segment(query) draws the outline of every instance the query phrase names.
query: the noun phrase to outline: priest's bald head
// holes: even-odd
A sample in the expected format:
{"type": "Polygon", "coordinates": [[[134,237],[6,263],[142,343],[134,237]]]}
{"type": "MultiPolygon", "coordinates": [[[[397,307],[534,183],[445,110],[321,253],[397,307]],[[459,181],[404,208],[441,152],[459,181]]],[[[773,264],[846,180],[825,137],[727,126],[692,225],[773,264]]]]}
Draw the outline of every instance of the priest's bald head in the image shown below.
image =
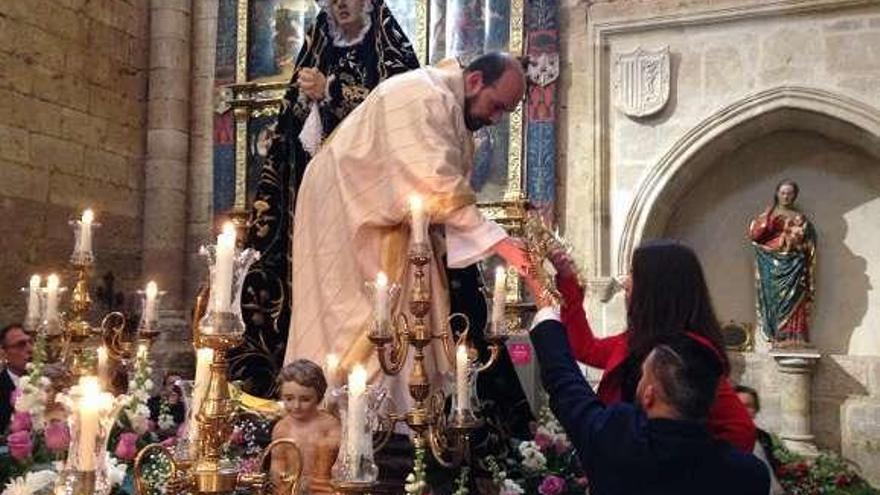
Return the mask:
{"type": "Polygon", "coordinates": [[[465,93],[465,121],[469,130],[475,131],[485,126],[497,124],[505,114],[512,112],[523,98],[526,86],[524,69],[520,60],[506,53],[492,52],[476,57],[466,68],[464,73],[465,93]]]}

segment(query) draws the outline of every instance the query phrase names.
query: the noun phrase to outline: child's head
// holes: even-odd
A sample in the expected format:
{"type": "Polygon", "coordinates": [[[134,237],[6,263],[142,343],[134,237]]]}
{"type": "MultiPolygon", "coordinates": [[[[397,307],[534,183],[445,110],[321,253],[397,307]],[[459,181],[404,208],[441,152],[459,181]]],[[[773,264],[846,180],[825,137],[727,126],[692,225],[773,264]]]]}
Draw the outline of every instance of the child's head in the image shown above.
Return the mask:
{"type": "Polygon", "coordinates": [[[285,366],[281,371],[278,379],[281,389],[281,398],[287,413],[295,419],[307,419],[315,414],[327,388],[327,383],[322,370],[320,366],[310,360],[300,359],[285,366]]]}

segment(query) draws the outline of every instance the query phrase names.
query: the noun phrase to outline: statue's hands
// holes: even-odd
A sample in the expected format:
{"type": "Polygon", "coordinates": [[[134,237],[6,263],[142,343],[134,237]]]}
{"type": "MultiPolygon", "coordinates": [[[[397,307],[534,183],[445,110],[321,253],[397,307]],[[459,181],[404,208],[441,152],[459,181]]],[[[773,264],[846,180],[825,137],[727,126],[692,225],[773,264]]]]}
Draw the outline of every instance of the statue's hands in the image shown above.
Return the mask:
{"type": "Polygon", "coordinates": [[[316,68],[301,68],[297,81],[297,84],[303,93],[312,100],[316,101],[324,99],[326,94],[327,77],[316,68]]]}

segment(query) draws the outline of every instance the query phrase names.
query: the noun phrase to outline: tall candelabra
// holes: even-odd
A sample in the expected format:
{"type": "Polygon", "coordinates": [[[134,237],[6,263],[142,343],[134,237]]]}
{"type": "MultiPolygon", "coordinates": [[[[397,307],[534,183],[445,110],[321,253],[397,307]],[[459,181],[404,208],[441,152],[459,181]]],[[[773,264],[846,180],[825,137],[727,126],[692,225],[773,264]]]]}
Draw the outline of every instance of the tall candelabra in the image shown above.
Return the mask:
{"type": "MultiPolygon", "coordinates": [[[[393,319],[386,319],[378,315],[368,337],[375,347],[379,364],[383,373],[389,376],[398,375],[409,367],[407,388],[413,405],[405,412],[390,412],[377,418],[382,427],[377,449],[381,449],[392,433],[396,423],[404,422],[413,433],[413,442],[416,447],[427,449],[442,466],[454,467],[468,461],[470,432],[481,425],[471,406],[471,393],[476,373],[487,369],[496,361],[507,338],[503,323],[497,321],[487,326],[486,338],[491,353],[485,363],[474,362],[466,345],[469,323],[463,314],[451,314],[438,334],[433,332],[430,323],[431,298],[429,267],[433,257],[428,242],[417,242],[412,245],[408,256],[412,277],[408,304],[409,316],[402,314],[393,319]],[[442,390],[432,388],[426,365],[426,350],[434,341],[439,341],[443,350],[441,355],[456,372],[456,391],[452,398],[451,414],[446,413],[446,396],[442,390]],[[456,340],[450,325],[457,318],[464,320],[465,329],[456,340]]],[[[337,477],[332,484],[337,493],[369,493],[377,486],[374,480],[355,480],[337,477]]],[[[339,465],[346,450],[341,448],[339,465]]]]}
{"type": "MultiPolygon", "coordinates": [[[[92,248],[93,228],[98,226],[91,210],[86,210],[81,218],[70,222],[74,230],[75,246],[69,261],[75,280],[67,312],[59,312],[60,300],[66,288],[60,286],[60,279],[56,274],[48,275],[45,288],[40,288],[41,276],[33,275],[27,288],[28,302],[24,328],[46,344],[45,363],[51,363],[53,371],[39,377],[50,377],[56,402],[67,411],[69,429],[71,437],[67,458],[61,470],[55,493],[67,495],[103,495],[110,492],[106,447],[109,435],[117,414],[128,400],[127,396],[113,394],[111,359],[128,366],[138,351],[134,344],[139,331],[126,329],[126,316],[116,312],[106,315],[99,326],[92,325],[89,320],[92,310],[89,282],[95,261],[92,248]]],[[[157,308],[155,301],[159,293],[154,284],[150,293],[154,301],[145,305],[145,319],[152,312],[152,322],[143,321],[139,330],[144,353],[159,331],[155,318],[157,308]]],[[[35,366],[36,373],[42,373],[42,366],[35,366]]]]}
{"type": "MultiPolygon", "coordinates": [[[[244,331],[240,302],[242,284],[251,264],[259,258],[259,253],[251,249],[241,249],[236,244],[235,228],[231,223],[226,225],[215,246],[202,249],[208,260],[210,271],[210,290],[203,295],[200,304],[206,310],[194,329],[193,344],[197,351],[198,359],[192,404],[195,414],[190,417],[187,435],[172,449],[160,444],[151,444],[140,451],[135,460],[134,475],[139,493],[145,493],[149,485],[145,472],[148,461],[154,455],[163,457],[170,467],[170,479],[165,488],[165,493],[209,495],[230,494],[238,490],[246,490],[250,493],[261,493],[272,485],[265,471],[256,473],[241,473],[236,465],[224,458],[224,448],[231,435],[236,406],[229,392],[227,352],[243,343],[244,331]]],[[[263,453],[261,467],[265,465],[272,452],[282,446],[294,453],[293,469],[283,481],[291,485],[291,495],[299,489],[302,466],[302,457],[294,441],[278,440],[269,444],[263,453]]]]}

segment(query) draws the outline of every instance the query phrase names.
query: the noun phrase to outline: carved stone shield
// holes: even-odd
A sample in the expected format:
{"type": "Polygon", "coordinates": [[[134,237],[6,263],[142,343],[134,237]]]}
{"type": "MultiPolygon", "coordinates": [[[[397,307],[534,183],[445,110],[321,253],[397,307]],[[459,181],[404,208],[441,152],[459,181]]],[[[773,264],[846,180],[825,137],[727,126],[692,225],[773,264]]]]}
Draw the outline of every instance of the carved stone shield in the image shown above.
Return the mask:
{"type": "Polygon", "coordinates": [[[559,57],[558,53],[541,53],[537,55],[530,55],[529,59],[528,74],[529,80],[534,84],[543,87],[545,87],[557,79],[559,75],[559,57]]]}
{"type": "Polygon", "coordinates": [[[669,99],[670,87],[670,55],[668,46],[656,51],[649,51],[640,47],[632,52],[618,54],[614,64],[614,84],[616,106],[627,115],[633,117],[645,117],[656,113],[663,109],[669,99]]]}

